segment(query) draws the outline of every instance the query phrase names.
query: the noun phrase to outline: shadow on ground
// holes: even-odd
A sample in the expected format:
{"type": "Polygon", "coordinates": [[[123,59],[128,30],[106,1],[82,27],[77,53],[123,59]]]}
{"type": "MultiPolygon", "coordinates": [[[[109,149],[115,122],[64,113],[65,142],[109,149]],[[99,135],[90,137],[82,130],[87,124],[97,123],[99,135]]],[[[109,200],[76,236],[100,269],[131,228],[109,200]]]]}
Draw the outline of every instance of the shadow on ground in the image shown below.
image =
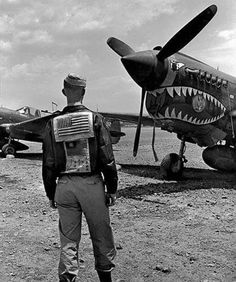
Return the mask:
{"type": "Polygon", "coordinates": [[[21,159],[26,159],[37,160],[41,160],[42,158],[42,153],[17,153],[16,156],[16,158],[21,159]]]}
{"type": "Polygon", "coordinates": [[[132,198],[138,199],[143,196],[147,195],[151,195],[155,193],[163,193],[167,194],[185,191],[189,190],[206,189],[218,188],[231,189],[236,189],[236,175],[233,173],[222,172],[210,169],[189,168],[185,168],[182,179],[177,181],[171,181],[163,180],[160,174],[160,166],[145,165],[141,165],[121,164],[121,171],[125,173],[141,177],[147,177],[147,183],[139,185],[133,185],[123,189],[119,190],[118,195],[119,197],[132,198]],[[158,181],[154,183],[153,179],[158,181]],[[152,179],[150,182],[150,177],[152,179]]]}

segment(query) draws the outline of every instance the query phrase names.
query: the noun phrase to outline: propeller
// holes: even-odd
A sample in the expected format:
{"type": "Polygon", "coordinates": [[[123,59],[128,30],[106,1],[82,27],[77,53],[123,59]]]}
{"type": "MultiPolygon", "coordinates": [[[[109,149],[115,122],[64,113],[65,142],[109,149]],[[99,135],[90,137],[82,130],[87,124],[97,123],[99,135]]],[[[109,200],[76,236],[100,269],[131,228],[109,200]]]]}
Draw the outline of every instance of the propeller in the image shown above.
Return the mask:
{"type": "Polygon", "coordinates": [[[133,154],[136,157],[138,149],[142,122],[143,108],[145,98],[146,90],[154,90],[159,86],[164,79],[167,73],[165,65],[165,59],[177,52],[188,44],[210,21],[216,13],[217,9],[216,5],[211,5],[194,18],[180,30],[165,44],[163,48],[154,48],[155,51],[160,50],[158,54],[154,53],[154,51],[147,51],[135,52],[130,46],[118,39],[111,37],[107,40],[107,43],[113,51],[115,51],[118,55],[122,57],[121,60],[126,69],[135,82],[142,87],[142,91],[140,111],[134,143],[133,154]]]}
{"type": "Polygon", "coordinates": [[[134,143],[133,152],[133,156],[136,157],[138,149],[140,136],[141,130],[142,121],[143,109],[144,101],[146,92],[145,88],[142,88],[141,103],[139,117],[136,131],[134,143]]]}
{"type": "Polygon", "coordinates": [[[159,60],[163,60],[168,57],[177,52],[184,47],[203,29],[210,21],[214,16],[215,15],[217,10],[217,6],[215,5],[211,5],[199,14],[194,18],[179,31],[168,41],[158,54],[157,56],[159,60]]]}
{"type": "Polygon", "coordinates": [[[118,39],[113,37],[110,37],[107,41],[107,43],[112,50],[116,52],[116,53],[122,57],[135,53],[135,51],[129,46],[125,43],[118,39]]]}

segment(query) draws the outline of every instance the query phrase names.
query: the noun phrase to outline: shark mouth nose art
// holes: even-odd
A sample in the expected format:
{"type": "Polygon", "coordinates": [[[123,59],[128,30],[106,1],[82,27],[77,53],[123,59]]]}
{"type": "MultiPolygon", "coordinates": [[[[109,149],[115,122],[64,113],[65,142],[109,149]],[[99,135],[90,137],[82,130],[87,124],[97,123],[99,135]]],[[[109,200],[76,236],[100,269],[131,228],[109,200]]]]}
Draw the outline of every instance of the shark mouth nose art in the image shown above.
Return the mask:
{"type": "Polygon", "coordinates": [[[155,118],[160,119],[174,119],[183,121],[188,122],[192,124],[199,125],[203,125],[212,123],[218,120],[224,116],[226,109],[222,103],[214,97],[207,93],[190,87],[168,87],[157,89],[154,91],[148,92],[155,96],[151,100],[155,99],[155,103],[159,109],[154,114],[155,118]]]}

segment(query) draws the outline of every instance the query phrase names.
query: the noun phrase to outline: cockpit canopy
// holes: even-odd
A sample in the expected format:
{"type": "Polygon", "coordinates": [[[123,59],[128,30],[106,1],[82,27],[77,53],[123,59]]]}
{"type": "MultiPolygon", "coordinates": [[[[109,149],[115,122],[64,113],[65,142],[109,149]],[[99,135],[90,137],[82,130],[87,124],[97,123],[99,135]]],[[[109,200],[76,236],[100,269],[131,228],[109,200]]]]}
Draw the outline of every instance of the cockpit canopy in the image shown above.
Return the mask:
{"type": "Polygon", "coordinates": [[[33,118],[37,118],[45,116],[50,114],[51,113],[45,110],[40,110],[32,107],[26,106],[25,106],[19,109],[17,109],[17,113],[18,112],[22,115],[33,118]]]}

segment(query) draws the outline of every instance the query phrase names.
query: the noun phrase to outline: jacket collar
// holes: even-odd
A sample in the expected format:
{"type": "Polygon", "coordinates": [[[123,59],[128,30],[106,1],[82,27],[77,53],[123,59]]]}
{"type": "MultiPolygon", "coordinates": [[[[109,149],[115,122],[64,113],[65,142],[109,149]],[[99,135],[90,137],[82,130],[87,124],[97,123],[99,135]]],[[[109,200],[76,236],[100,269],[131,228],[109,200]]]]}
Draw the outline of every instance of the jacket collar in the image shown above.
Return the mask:
{"type": "Polygon", "coordinates": [[[85,105],[80,104],[79,105],[67,106],[62,110],[62,114],[70,112],[72,112],[84,110],[90,110],[88,109],[84,106],[85,105]]]}

